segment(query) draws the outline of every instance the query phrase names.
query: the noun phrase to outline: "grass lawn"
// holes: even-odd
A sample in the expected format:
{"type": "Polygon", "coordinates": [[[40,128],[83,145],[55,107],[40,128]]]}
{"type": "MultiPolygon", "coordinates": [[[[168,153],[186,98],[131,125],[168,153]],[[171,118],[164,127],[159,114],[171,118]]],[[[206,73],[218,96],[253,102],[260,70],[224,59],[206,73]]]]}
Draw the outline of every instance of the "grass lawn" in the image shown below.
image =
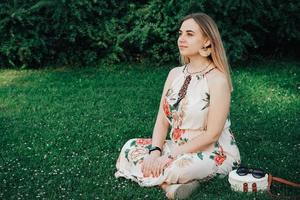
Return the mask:
{"type": "MultiPolygon", "coordinates": [[[[141,188],[136,183],[123,179],[114,179],[115,163],[122,146],[129,138],[151,137],[164,81],[171,66],[158,68],[150,68],[146,66],[119,65],[111,69],[105,70],[100,68],[35,70],[0,70],[0,172],[0,199],[165,199],[164,193],[158,188],[141,188]]],[[[233,67],[233,75],[234,91],[232,95],[231,114],[232,130],[235,134],[241,154],[243,164],[260,167],[276,176],[299,182],[300,178],[300,122],[300,62],[280,62],[270,61],[265,63],[233,67]]],[[[237,199],[268,199],[266,194],[251,195],[232,192],[227,179],[216,178],[201,186],[191,199],[222,199],[226,200],[237,199]]],[[[299,194],[300,190],[283,190],[291,194],[299,194]]]]}

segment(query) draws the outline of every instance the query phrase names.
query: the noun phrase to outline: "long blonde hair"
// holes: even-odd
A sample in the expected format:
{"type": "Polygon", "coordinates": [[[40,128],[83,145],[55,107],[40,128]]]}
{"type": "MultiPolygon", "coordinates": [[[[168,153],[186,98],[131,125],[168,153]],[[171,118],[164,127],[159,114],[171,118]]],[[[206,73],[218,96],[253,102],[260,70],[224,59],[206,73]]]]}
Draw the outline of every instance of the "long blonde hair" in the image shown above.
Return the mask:
{"type": "MultiPolygon", "coordinates": [[[[211,54],[209,57],[217,68],[226,75],[231,91],[233,91],[232,81],[231,78],[230,73],[230,69],[227,58],[226,54],[221,38],[218,28],[216,24],[212,18],[207,15],[203,13],[195,13],[187,15],[183,18],[180,24],[181,25],[185,20],[193,18],[192,19],[198,24],[204,35],[206,37],[210,40],[211,44],[211,54]]],[[[180,61],[182,65],[187,64],[190,62],[189,58],[184,56],[180,55],[180,61]]]]}

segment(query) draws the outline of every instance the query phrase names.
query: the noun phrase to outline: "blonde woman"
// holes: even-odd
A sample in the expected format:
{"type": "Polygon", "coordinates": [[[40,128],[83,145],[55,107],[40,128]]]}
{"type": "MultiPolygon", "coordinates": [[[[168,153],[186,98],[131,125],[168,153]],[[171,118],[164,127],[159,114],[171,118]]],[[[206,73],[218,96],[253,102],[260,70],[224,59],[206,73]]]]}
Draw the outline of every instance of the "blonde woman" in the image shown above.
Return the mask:
{"type": "Polygon", "coordinates": [[[117,169],[115,176],[130,179],[145,187],[158,186],[165,190],[168,199],[186,199],[196,189],[200,182],[208,180],[217,175],[226,176],[240,161],[240,154],[233,135],[230,130],[229,110],[232,87],[229,68],[225,52],[217,26],[210,16],[203,13],[195,13],[187,16],[183,19],[179,30],[178,45],[181,57],[182,66],[173,68],[170,72],[165,83],[156,122],[154,127],[152,139],[131,139],[123,146],[116,165],[117,169]],[[169,127],[171,129],[169,133],[171,140],[166,140],[169,127]]]}

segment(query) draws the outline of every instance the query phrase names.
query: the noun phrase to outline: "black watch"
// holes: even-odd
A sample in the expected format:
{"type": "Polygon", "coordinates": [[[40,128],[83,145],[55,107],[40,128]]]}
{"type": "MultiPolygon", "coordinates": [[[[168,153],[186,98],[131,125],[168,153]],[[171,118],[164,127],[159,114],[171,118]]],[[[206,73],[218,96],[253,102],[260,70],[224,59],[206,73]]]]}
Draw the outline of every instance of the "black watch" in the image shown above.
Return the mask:
{"type": "Polygon", "coordinates": [[[160,148],[156,146],[152,146],[149,150],[149,154],[151,154],[152,151],[156,151],[156,150],[160,151],[160,155],[162,152],[161,148],[160,148]]]}

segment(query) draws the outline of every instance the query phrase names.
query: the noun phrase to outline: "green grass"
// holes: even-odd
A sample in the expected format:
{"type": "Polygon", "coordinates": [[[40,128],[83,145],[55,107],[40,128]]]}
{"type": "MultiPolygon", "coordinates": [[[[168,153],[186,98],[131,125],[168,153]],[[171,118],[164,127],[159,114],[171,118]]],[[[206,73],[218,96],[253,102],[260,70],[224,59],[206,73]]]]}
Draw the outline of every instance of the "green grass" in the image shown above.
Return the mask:
{"type": "MultiPolygon", "coordinates": [[[[0,70],[0,127],[1,133],[0,142],[0,199],[165,199],[164,193],[158,188],[141,188],[136,183],[123,179],[114,179],[116,160],[122,146],[129,138],[151,137],[164,81],[171,66],[153,69],[146,66],[119,65],[111,69],[106,70],[94,68],[79,69],[29,70],[20,71],[10,70],[0,70]]],[[[274,175],[294,181],[300,181],[299,164],[300,137],[299,112],[300,62],[270,62],[233,67],[234,91],[232,95],[231,116],[232,130],[235,134],[244,164],[263,168],[274,175]]],[[[221,179],[217,178],[202,185],[191,199],[267,199],[265,194],[250,195],[231,192],[227,178],[221,179]]]]}

